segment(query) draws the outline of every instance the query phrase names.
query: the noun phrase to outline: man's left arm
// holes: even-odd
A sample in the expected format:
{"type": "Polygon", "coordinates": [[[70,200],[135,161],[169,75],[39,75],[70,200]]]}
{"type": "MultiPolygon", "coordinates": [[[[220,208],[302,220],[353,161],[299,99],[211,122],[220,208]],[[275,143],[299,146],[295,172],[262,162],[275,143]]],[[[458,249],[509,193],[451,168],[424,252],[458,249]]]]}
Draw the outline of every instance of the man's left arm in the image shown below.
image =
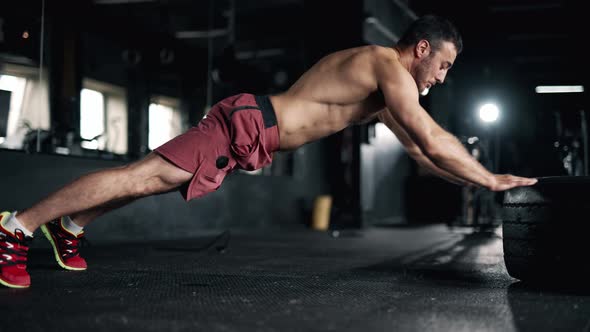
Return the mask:
{"type": "Polygon", "coordinates": [[[386,125],[396,136],[400,141],[410,156],[421,166],[433,174],[443,178],[450,182],[458,185],[475,186],[475,184],[466,181],[453,175],[450,173],[436,166],[429,158],[425,156],[418,145],[414,143],[405,131],[395,120],[390,114],[389,110],[386,109],[378,113],[378,119],[386,125]]]}

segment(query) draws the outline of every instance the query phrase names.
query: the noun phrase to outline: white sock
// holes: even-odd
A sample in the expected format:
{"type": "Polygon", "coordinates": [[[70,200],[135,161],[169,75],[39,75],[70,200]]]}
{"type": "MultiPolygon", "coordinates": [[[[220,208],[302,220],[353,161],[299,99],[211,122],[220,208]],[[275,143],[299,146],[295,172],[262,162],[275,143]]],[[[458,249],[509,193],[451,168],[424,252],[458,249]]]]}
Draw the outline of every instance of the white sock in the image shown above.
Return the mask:
{"type": "Polygon", "coordinates": [[[83,231],[83,227],[80,226],[75,223],[69,216],[64,216],[66,217],[61,218],[61,223],[63,227],[71,233],[75,235],[79,234],[83,231]]]}
{"type": "Polygon", "coordinates": [[[33,235],[34,234],[24,227],[16,217],[16,211],[14,211],[7,219],[3,224],[4,228],[9,231],[13,234],[18,229],[19,229],[27,236],[32,237],[33,235]]]}

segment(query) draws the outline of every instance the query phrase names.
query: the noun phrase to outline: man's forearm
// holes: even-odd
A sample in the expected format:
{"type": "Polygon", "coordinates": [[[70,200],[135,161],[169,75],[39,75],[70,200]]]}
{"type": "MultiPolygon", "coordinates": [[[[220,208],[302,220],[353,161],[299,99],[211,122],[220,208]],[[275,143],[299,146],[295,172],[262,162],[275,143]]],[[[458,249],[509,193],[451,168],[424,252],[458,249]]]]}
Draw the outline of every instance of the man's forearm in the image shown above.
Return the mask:
{"type": "Polygon", "coordinates": [[[455,176],[452,174],[438,167],[429,159],[425,155],[421,154],[416,154],[411,156],[419,165],[423,167],[428,171],[435,175],[440,177],[454,184],[467,186],[469,185],[473,185],[475,184],[455,176]]]}
{"type": "Polygon", "coordinates": [[[436,166],[443,170],[464,181],[488,188],[493,185],[494,181],[493,174],[486,169],[472,156],[468,152],[458,139],[448,133],[436,137],[436,147],[430,153],[428,157],[436,166]]]}
{"type": "Polygon", "coordinates": [[[473,185],[475,184],[460,178],[440,168],[434,164],[412,140],[402,127],[395,121],[388,110],[378,113],[378,119],[387,125],[390,129],[398,138],[402,143],[412,158],[417,161],[417,163],[435,175],[440,177],[450,182],[460,185],[473,185]]]}

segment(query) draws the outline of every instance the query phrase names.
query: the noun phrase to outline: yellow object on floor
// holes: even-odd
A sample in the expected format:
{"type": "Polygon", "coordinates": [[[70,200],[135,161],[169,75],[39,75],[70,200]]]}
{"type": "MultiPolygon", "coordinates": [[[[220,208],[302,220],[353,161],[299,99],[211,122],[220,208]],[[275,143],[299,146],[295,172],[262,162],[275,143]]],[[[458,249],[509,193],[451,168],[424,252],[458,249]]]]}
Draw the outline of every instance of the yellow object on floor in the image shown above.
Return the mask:
{"type": "Polygon", "coordinates": [[[330,221],[330,217],[332,204],[332,196],[328,195],[320,195],[315,199],[312,217],[312,224],[311,222],[312,229],[317,230],[323,231],[328,230],[330,221]]]}

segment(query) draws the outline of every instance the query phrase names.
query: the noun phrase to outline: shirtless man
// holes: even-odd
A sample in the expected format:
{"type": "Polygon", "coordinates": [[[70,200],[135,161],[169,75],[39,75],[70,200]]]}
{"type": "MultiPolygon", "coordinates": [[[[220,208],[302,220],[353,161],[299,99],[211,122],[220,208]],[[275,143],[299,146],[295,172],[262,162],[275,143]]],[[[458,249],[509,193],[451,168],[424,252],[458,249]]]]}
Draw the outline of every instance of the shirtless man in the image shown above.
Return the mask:
{"type": "Polygon", "coordinates": [[[415,21],[395,47],[367,46],[344,50],[326,56],[310,69],[286,92],[271,96],[241,94],[224,99],[212,107],[205,119],[185,133],[169,141],[141,160],[122,167],[98,171],[81,177],[27,209],[15,213],[3,212],[0,221],[0,283],[9,287],[29,287],[30,277],[26,270],[27,244],[35,230],[40,227],[52,245],[57,262],[65,269],[86,270],[86,261],[78,254],[78,246],[85,226],[99,215],[141,197],[177,190],[188,200],[200,197],[217,189],[227,174],[236,169],[254,170],[270,164],[273,151],[295,149],[305,144],[337,132],[351,125],[377,117],[393,131],[410,155],[420,164],[435,174],[456,184],[484,187],[492,191],[501,191],[520,186],[533,185],[537,180],[509,175],[492,174],[473,158],[455,137],[440,127],[419,104],[419,92],[443,82],[462,47],[461,37],[454,26],[444,18],[425,16],[415,21]]]}

